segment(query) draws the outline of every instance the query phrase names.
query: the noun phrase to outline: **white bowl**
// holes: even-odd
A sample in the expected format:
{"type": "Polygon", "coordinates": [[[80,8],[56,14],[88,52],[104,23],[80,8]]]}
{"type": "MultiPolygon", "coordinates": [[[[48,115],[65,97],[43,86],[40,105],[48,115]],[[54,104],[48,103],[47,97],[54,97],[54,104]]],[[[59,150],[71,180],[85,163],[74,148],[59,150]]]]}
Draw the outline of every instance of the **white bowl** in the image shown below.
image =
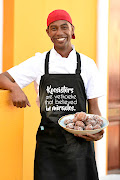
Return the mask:
{"type": "MultiPolygon", "coordinates": [[[[65,126],[64,121],[67,119],[73,119],[74,118],[74,114],[69,114],[71,115],[67,115],[62,117],[58,120],[58,124],[67,131],[73,134],[78,134],[85,135],[89,133],[90,134],[95,134],[106,128],[108,126],[109,122],[108,120],[100,116],[100,117],[103,121],[103,124],[101,128],[100,129],[90,130],[81,130],[83,131],[77,130],[66,128],[66,124],[65,126]]],[[[90,115],[94,115],[92,114],[86,114],[90,116],[90,115]]]]}

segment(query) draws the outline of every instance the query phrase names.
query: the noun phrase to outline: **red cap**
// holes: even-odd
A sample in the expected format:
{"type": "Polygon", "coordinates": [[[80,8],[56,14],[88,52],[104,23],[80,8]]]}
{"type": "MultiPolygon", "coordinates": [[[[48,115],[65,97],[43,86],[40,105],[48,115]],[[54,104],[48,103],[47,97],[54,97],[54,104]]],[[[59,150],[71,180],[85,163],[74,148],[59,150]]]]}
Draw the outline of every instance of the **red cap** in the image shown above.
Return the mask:
{"type": "MultiPolygon", "coordinates": [[[[72,20],[69,14],[64,10],[58,9],[59,10],[55,10],[51,12],[48,16],[47,21],[47,26],[48,26],[53,22],[59,20],[65,20],[69,22],[71,24],[72,24],[72,20]]],[[[75,39],[75,35],[73,33],[72,38],[75,39]]]]}

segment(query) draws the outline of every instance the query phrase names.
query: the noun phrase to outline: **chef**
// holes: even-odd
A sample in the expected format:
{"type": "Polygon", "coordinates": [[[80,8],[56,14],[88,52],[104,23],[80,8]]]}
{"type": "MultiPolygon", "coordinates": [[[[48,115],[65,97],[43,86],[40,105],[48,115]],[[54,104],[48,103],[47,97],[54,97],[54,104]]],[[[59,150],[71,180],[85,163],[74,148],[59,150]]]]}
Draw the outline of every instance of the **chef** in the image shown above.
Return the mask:
{"type": "Polygon", "coordinates": [[[74,27],[70,15],[64,10],[59,9],[49,13],[47,20],[47,27],[46,31],[54,45],[52,49],[43,53],[39,53],[20,64],[8,70],[0,75],[0,88],[9,90],[11,94],[13,105],[20,108],[28,106],[31,106],[29,101],[22,88],[35,81],[39,92],[40,112],[42,117],[41,122],[36,135],[36,147],[34,165],[34,180],[50,180],[48,179],[57,180],[99,180],[98,175],[95,158],[94,151],[93,141],[97,141],[103,137],[104,130],[96,134],[92,135],[83,135],[76,136],[67,132],[58,125],[58,119],[62,116],[69,114],[74,114],[81,111],[86,112],[86,104],[87,104],[88,113],[101,115],[98,106],[98,97],[102,96],[103,93],[100,87],[100,80],[97,68],[93,60],[82,54],[77,52],[71,43],[71,39],[75,39],[74,27]]]}

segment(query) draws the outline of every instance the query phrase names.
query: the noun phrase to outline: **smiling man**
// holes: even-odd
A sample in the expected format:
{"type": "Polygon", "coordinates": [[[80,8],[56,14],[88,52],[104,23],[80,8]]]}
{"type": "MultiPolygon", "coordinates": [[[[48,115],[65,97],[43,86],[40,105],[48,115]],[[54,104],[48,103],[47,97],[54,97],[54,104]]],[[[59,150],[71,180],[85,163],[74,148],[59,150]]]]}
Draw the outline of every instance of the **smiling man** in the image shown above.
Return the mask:
{"type": "Polygon", "coordinates": [[[86,112],[86,101],[88,104],[88,113],[101,115],[100,114],[97,101],[99,97],[103,95],[100,87],[101,87],[98,70],[93,60],[83,54],[76,52],[74,47],[71,43],[71,38],[75,39],[74,28],[70,15],[65,10],[55,10],[48,15],[47,22],[47,27],[46,32],[55,46],[50,51],[42,53],[37,53],[36,56],[30,58],[19,65],[12,68],[0,75],[0,88],[9,90],[11,94],[13,105],[20,108],[30,106],[29,100],[22,89],[33,81],[35,81],[38,87],[40,104],[40,112],[42,116],[41,123],[38,129],[36,138],[37,142],[35,154],[34,169],[34,180],[50,180],[48,179],[57,180],[99,180],[98,176],[94,153],[93,141],[96,141],[102,138],[104,131],[98,133],[93,135],[80,136],[75,136],[62,129],[58,124],[58,119],[62,116],[82,111],[86,112]]]}

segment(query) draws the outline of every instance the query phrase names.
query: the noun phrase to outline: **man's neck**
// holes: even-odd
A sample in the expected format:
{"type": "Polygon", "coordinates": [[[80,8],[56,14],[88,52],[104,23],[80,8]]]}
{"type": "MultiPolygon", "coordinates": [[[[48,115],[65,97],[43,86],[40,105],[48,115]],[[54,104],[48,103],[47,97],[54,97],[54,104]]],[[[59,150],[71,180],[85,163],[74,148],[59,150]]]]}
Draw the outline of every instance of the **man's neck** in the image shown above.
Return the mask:
{"type": "Polygon", "coordinates": [[[72,50],[73,50],[72,45],[70,48],[64,49],[58,49],[57,47],[57,50],[54,46],[54,48],[57,52],[58,53],[63,57],[67,58],[72,50]]]}

